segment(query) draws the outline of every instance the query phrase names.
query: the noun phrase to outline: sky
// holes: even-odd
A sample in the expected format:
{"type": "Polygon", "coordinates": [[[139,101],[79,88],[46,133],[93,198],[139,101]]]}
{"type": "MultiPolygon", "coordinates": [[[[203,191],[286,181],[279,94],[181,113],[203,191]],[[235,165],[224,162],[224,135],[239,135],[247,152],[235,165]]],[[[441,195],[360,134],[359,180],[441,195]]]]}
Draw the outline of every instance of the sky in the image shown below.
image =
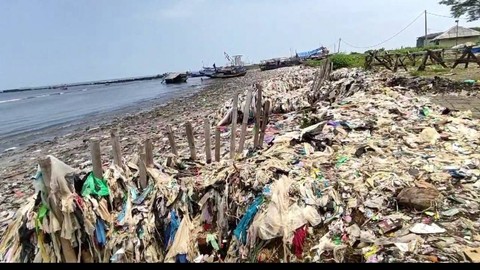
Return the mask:
{"type": "MultiPolygon", "coordinates": [[[[203,66],[222,65],[227,64],[223,52],[233,55],[241,54],[245,62],[257,62],[263,59],[288,56],[292,53],[314,49],[322,45],[332,50],[341,37],[343,41],[340,48],[344,52],[367,50],[348,46],[369,47],[390,38],[410,23],[424,11],[441,15],[449,15],[449,8],[438,4],[437,0],[227,0],[4,0],[0,4],[0,89],[5,89],[159,74],[171,71],[199,70],[203,66]]],[[[415,46],[416,38],[424,34],[424,17],[422,16],[399,35],[378,47],[393,48],[404,46],[415,46]]],[[[429,15],[428,20],[429,33],[444,31],[455,25],[454,19],[429,15]]],[[[469,23],[461,19],[460,26],[480,26],[480,21],[469,23]]]]}

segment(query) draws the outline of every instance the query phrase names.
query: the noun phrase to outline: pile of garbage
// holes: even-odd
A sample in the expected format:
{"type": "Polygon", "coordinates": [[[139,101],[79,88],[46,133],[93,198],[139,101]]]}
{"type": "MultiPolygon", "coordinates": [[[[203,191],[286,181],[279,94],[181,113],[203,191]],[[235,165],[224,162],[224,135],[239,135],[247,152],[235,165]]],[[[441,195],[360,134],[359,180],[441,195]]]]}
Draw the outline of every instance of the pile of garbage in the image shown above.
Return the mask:
{"type": "MultiPolygon", "coordinates": [[[[253,120],[256,110],[256,101],[258,97],[260,87],[263,101],[270,100],[270,113],[286,113],[298,111],[310,107],[318,101],[326,101],[331,104],[337,100],[350,96],[355,92],[367,89],[369,87],[370,73],[364,71],[360,69],[340,69],[335,71],[329,76],[329,80],[325,80],[319,89],[314,89],[315,69],[300,67],[292,67],[287,73],[272,79],[265,80],[255,86],[250,99],[250,112],[249,119],[253,120]]],[[[218,122],[218,126],[224,126],[231,123],[231,119],[233,104],[233,99],[229,99],[217,112],[217,118],[222,119],[218,122]]],[[[243,117],[243,109],[246,103],[249,89],[247,88],[238,94],[237,113],[239,123],[243,117]]]]}
{"type": "Polygon", "coordinates": [[[423,77],[414,77],[403,75],[395,75],[387,79],[387,84],[388,86],[397,88],[399,90],[403,89],[408,90],[414,91],[418,94],[441,94],[445,95],[460,94],[467,96],[477,96],[479,88],[478,85],[468,83],[469,80],[463,82],[450,80],[450,79],[438,76],[435,76],[431,78],[423,77]]]}
{"type": "MultiPolygon", "coordinates": [[[[388,87],[382,76],[357,70],[340,70],[331,74],[332,80],[321,87],[320,93],[307,93],[315,72],[304,69],[279,79],[276,85],[300,85],[296,90],[288,87],[278,95],[265,83],[262,94],[273,100],[293,91],[303,103],[289,112],[273,113],[266,131],[264,149],[246,148],[240,159],[208,164],[178,159],[172,169],[163,163],[147,169],[148,185],[142,189],[139,182],[138,156],[129,157],[122,166],[111,165],[100,180],[90,174],[82,174],[51,156],[42,162],[35,178],[36,194],[16,215],[0,243],[0,261],[12,262],[290,262],[479,262],[480,240],[480,208],[478,193],[480,186],[479,121],[471,118],[471,112],[452,112],[436,105],[412,91],[388,87]],[[316,104],[304,103],[305,95],[318,95],[316,104]],[[309,106],[309,113],[296,110],[309,106]]],[[[226,105],[220,119],[228,110],[226,105]]]]}

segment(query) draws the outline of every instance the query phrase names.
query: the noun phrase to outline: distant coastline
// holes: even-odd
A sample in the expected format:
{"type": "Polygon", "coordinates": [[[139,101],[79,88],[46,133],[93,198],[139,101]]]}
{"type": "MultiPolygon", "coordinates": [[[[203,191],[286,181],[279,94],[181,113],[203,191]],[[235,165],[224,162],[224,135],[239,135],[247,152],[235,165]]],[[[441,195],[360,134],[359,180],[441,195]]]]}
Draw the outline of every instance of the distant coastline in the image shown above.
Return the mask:
{"type": "Polygon", "coordinates": [[[164,74],[157,74],[159,75],[149,76],[135,77],[131,78],[115,79],[96,81],[86,82],[72,83],[47,86],[33,87],[21,88],[2,90],[0,90],[0,93],[6,93],[17,92],[37,90],[52,89],[56,89],[64,87],[83,86],[92,85],[121,83],[135,81],[149,80],[160,79],[164,77],[164,74]]]}
{"type": "MultiPolygon", "coordinates": [[[[148,80],[161,79],[165,77],[166,73],[160,74],[148,76],[134,77],[129,78],[113,79],[95,81],[83,82],[73,83],[59,84],[46,86],[32,87],[16,88],[12,89],[0,90],[0,93],[6,93],[17,92],[37,90],[52,89],[58,89],[63,87],[84,86],[92,85],[107,84],[111,84],[128,82],[137,81],[148,80]]],[[[259,64],[244,65],[249,70],[259,69],[259,64]]]]}

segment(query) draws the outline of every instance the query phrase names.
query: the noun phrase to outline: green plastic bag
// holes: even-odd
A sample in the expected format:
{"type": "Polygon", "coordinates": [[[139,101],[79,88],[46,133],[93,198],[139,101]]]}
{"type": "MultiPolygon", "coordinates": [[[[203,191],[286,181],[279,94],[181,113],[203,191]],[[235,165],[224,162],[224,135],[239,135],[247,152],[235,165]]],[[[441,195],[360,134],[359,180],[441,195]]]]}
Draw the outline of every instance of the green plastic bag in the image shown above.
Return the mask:
{"type": "Polygon", "coordinates": [[[93,173],[90,173],[87,178],[82,188],[81,192],[83,197],[93,194],[99,196],[108,196],[109,194],[109,189],[107,184],[105,180],[94,177],[93,173]]]}
{"type": "Polygon", "coordinates": [[[343,164],[347,162],[349,158],[344,156],[343,156],[339,158],[338,157],[336,164],[337,169],[339,167],[343,164]]]}
{"type": "Polygon", "coordinates": [[[37,233],[40,231],[41,223],[42,225],[43,220],[49,211],[48,207],[42,203],[40,207],[38,212],[36,221],[35,222],[35,226],[37,233]]]}

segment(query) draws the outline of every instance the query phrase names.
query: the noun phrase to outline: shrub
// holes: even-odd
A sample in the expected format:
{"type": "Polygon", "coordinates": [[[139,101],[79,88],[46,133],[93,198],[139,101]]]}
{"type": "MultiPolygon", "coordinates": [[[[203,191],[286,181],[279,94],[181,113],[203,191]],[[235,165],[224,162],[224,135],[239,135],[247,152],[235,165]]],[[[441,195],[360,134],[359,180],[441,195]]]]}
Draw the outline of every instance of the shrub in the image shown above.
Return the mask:
{"type": "MultiPolygon", "coordinates": [[[[365,56],[366,55],[357,53],[349,54],[345,54],[341,53],[339,54],[334,54],[329,56],[330,61],[333,63],[333,68],[334,70],[345,67],[348,68],[360,67],[364,67],[365,60],[365,56]]],[[[312,67],[318,67],[324,64],[324,60],[307,60],[305,64],[306,65],[312,67]]]]}
{"type": "Polygon", "coordinates": [[[322,65],[323,65],[324,61],[325,60],[314,60],[310,59],[306,61],[305,65],[311,67],[318,67],[322,65]]]}
{"type": "Polygon", "coordinates": [[[362,54],[334,54],[329,57],[329,58],[333,64],[333,69],[345,68],[364,67],[365,61],[365,56],[362,54]]]}

